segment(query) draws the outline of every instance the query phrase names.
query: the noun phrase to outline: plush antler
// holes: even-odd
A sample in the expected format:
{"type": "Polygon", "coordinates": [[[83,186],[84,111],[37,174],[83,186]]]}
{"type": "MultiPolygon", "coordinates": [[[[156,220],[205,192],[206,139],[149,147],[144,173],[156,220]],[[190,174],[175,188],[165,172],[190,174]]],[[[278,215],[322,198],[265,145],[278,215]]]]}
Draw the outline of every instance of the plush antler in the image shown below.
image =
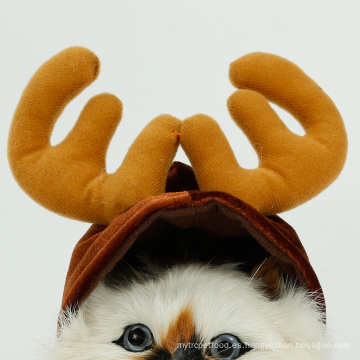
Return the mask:
{"type": "Polygon", "coordinates": [[[180,141],[192,164],[201,190],[211,191],[215,190],[227,192],[247,202],[265,215],[274,214],[291,209],[317,195],[337,177],[343,166],[347,151],[347,139],[345,129],[340,114],[331,100],[313,80],[294,64],[278,56],[262,53],[252,53],[241,58],[230,65],[230,80],[239,89],[229,98],[228,105],[230,113],[235,121],[248,137],[259,158],[259,167],[255,169],[244,169],[238,164],[227,140],[215,121],[204,115],[196,115],[182,122],[180,141]],[[305,129],[306,135],[302,137],[289,131],[266,100],[271,101],[282,107],[293,115],[305,129]]]}
{"type": "Polygon", "coordinates": [[[179,128],[180,121],[168,115],[162,115],[150,122],[131,146],[122,164],[114,174],[108,174],[105,169],[106,152],[112,136],[120,120],[122,112],[122,104],[114,95],[104,94],[96,96],[89,101],[83,110],[76,125],[63,142],[55,146],[50,146],[50,137],[55,122],[67,104],[97,77],[99,70],[99,61],[93,53],[86,49],[78,47],[74,47],[65,50],[52,58],[40,67],[26,87],[16,110],[10,131],[8,150],[9,161],[14,175],[18,182],[28,194],[45,207],[60,214],[80,220],[102,224],[109,224],[113,218],[144,198],[164,192],[167,174],[178,146],[178,137],[173,135],[179,128]]]}

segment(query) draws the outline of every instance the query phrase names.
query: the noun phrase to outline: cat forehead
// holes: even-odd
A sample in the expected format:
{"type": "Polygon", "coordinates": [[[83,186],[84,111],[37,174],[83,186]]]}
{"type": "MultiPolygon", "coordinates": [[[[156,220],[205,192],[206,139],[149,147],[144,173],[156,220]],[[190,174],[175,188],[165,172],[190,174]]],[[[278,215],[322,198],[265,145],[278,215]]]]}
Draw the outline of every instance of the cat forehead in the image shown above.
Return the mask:
{"type": "MultiPolygon", "coordinates": [[[[102,330],[105,323],[111,324],[114,335],[119,334],[119,330],[131,324],[142,323],[150,328],[157,342],[161,343],[168,333],[173,325],[180,318],[186,319],[186,326],[190,327],[192,322],[196,333],[206,342],[218,334],[231,332],[242,338],[252,334],[247,324],[255,321],[259,327],[273,328],[272,321],[269,321],[269,314],[275,317],[273,303],[263,295],[259,288],[258,282],[244,274],[226,267],[213,268],[199,265],[178,266],[167,272],[158,278],[141,283],[132,283],[118,290],[110,289],[101,283],[85,304],[84,313],[89,322],[91,327],[102,330]]],[[[276,336],[269,335],[274,341],[276,336]]]]}

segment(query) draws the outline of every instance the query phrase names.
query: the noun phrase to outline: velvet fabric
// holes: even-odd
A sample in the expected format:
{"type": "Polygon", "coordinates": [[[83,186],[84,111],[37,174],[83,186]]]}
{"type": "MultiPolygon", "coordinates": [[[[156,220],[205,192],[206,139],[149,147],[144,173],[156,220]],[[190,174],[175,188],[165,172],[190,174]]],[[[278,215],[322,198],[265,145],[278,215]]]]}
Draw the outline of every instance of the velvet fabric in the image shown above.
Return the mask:
{"type": "Polygon", "coordinates": [[[166,178],[179,144],[179,136],[180,120],[170,115],[160,115],[148,123],[132,144],[119,168],[112,175],[106,172],[106,155],[109,143],[122,117],[122,103],[116,96],[106,93],[100,94],[90,99],[82,111],[74,127],[62,142],[54,146],[49,141],[55,123],[68,103],[72,100],[96,79],[100,70],[100,61],[90,50],[80,47],[71,47],[57,54],[42,65],[30,80],[23,93],[15,112],[9,134],[8,149],[9,164],[16,180],[26,193],[46,208],[64,216],[87,222],[108,225],[115,216],[127,210],[141,199],[163,193],[165,189],[166,178]]]}
{"type": "Polygon", "coordinates": [[[122,103],[116,96],[106,93],[95,96],[84,107],[75,126],[60,144],[51,146],[50,138],[55,123],[68,103],[79,94],[97,78],[100,68],[100,62],[96,55],[86,48],[72,47],[57,54],[41,66],[28,83],[17,106],[9,133],[8,154],[10,167],[19,185],[38,203],[55,212],[73,219],[107,225],[119,214],[126,211],[142,199],[164,193],[167,175],[180,143],[191,163],[199,186],[202,191],[222,191],[233,195],[251,205],[263,214],[272,215],[291,209],[314,197],[334,181],[343,167],[347,151],[347,140],[345,128],[340,114],[333,102],[318,85],[293,63],[276,55],[261,53],[247,54],[230,65],[230,80],[238,90],[229,98],[228,105],[231,116],[248,138],[259,158],[259,167],[255,169],[244,169],[239,165],[227,140],[216,121],[203,114],[198,114],[182,121],[170,115],[160,115],[146,126],[133,143],[120,167],[112,175],[106,172],[106,154],[108,146],[122,115],[122,103]],[[298,136],[289,130],[270,106],[269,101],[274,102],[290,112],[300,123],[306,132],[305,136],[298,136]]]}
{"type": "MultiPolygon", "coordinates": [[[[62,308],[77,307],[82,304],[101,280],[123,257],[135,241],[149,241],[170,226],[184,229],[197,228],[209,234],[226,237],[237,237],[241,242],[245,234],[249,234],[270,254],[274,256],[287,274],[292,278],[296,279],[311,292],[317,292],[317,300],[323,308],[324,300],[320,284],[303,247],[294,229],[278,216],[264,216],[251,206],[227,193],[217,192],[207,192],[196,190],[170,192],[144,199],[138,203],[126,212],[116,217],[109,226],[97,225],[92,225],[74,249],[66,281],[63,297],[62,308]]],[[[185,178],[190,188],[196,188],[196,183],[189,167],[180,163],[175,163],[169,173],[167,189],[172,190],[181,188],[185,178]]]]}
{"type": "Polygon", "coordinates": [[[231,116],[236,124],[248,138],[258,156],[259,166],[255,169],[245,169],[239,164],[225,135],[220,128],[222,121],[217,122],[207,115],[198,114],[184,120],[181,125],[180,144],[192,164],[200,189],[204,191],[223,191],[243,200],[265,215],[274,215],[294,208],[316,196],[334,181],[343,168],[347,152],[347,137],[345,127],[340,114],[334,103],[318,84],[293,63],[277,55],[262,53],[250,53],[233,62],[230,67],[229,76],[232,83],[237,89],[228,99],[228,108],[231,116]],[[306,133],[303,137],[291,132],[270,105],[271,101],[290,113],[300,124],[306,133]]]}

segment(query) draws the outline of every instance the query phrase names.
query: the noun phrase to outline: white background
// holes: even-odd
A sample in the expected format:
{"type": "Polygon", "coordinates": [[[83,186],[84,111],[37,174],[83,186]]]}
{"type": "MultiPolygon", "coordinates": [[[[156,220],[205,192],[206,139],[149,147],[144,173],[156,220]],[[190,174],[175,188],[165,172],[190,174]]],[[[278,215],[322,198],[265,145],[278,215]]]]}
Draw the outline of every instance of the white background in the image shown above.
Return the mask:
{"type": "MultiPolygon", "coordinates": [[[[161,113],[169,113],[181,119],[202,112],[214,117],[227,135],[239,161],[244,167],[256,167],[257,161],[247,141],[230,119],[226,107],[226,100],[233,90],[227,78],[229,63],[248,52],[263,51],[277,54],[292,60],[319,83],[335,102],[343,116],[349,134],[349,155],[344,171],[336,182],[317,198],[283,215],[299,234],[323,286],[327,302],[329,328],[336,343],[350,343],[351,349],[335,351],[334,359],[351,360],[359,358],[358,337],[360,333],[359,298],[359,194],[360,116],[359,107],[360,61],[359,40],[360,6],[357,1],[312,1],[246,0],[158,1],[145,0],[117,1],[13,1],[0,1],[0,39],[1,43],[0,92],[1,235],[0,355],[2,359],[37,359],[43,343],[55,338],[57,312],[60,305],[64,281],[72,249],[89,225],[63,218],[44,209],[27,197],[14,181],[7,164],[6,151],[7,133],[16,104],[29,78],[45,60],[68,46],[81,45],[90,48],[101,58],[102,66],[99,79],[67,107],[55,129],[52,142],[58,143],[71,128],[81,109],[90,97],[100,92],[113,92],[124,102],[124,115],[118,131],[111,144],[108,157],[108,170],[113,171],[121,162],[128,147],[147,122],[161,113]]],[[[285,116],[290,128],[298,133],[300,128],[290,117],[285,116]]],[[[188,161],[180,152],[176,159],[188,161]]]]}

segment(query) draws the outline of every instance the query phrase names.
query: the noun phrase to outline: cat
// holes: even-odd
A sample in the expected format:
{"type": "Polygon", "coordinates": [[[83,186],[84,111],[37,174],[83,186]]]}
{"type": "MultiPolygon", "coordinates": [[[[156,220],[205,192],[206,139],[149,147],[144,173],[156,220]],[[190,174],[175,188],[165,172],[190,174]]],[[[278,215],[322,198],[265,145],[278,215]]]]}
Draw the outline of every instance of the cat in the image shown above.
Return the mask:
{"type": "Polygon", "coordinates": [[[46,353],[46,360],[101,359],[105,360],[130,359],[164,360],[169,359],[183,360],[218,359],[222,360],[247,359],[299,359],[318,360],[327,358],[327,351],[322,348],[327,341],[324,322],[324,313],[315,300],[316,296],[294,281],[289,279],[272,258],[254,243],[252,250],[255,254],[261,252],[266,256],[264,261],[252,268],[246,261],[234,262],[235,253],[240,254],[242,246],[236,238],[220,242],[217,238],[209,235],[206,241],[199,239],[199,230],[178,230],[166,243],[162,239],[134,245],[112,271],[107,274],[85,302],[75,312],[68,308],[60,314],[59,333],[56,345],[46,353]]]}

